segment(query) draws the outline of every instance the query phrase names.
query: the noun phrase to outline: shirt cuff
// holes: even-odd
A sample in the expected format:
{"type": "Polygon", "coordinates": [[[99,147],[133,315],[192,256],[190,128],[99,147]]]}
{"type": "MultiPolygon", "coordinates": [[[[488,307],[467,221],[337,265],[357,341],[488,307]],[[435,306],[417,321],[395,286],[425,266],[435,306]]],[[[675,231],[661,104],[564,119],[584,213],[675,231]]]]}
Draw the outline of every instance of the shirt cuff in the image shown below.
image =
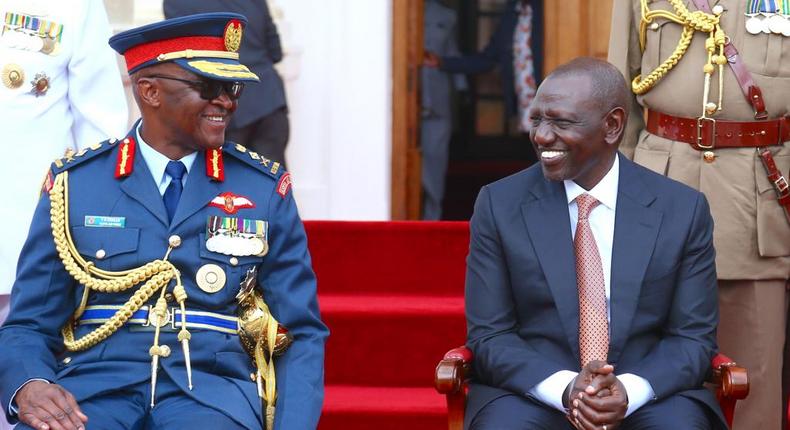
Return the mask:
{"type": "Polygon", "coordinates": [[[634,374],[626,373],[627,374],[618,375],[617,377],[624,386],[628,400],[628,406],[625,417],[627,417],[651,400],[655,398],[655,393],[650,383],[645,379],[634,374]]]}
{"type": "Polygon", "coordinates": [[[565,408],[562,402],[562,397],[568,385],[579,373],[567,370],[561,370],[548,377],[531,389],[527,394],[543,403],[560,411],[565,413],[565,408]]]}
{"type": "Polygon", "coordinates": [[[15,399],[17,394],[24,386],[33,381],[42,381],[50,384],[51,382],[45,379],[39,378],[33,378],[28,380],[17,389],[12,396],[8,407],[9,415],[16,417],[18,413],[18,408],[16,405],[15,399]]]}

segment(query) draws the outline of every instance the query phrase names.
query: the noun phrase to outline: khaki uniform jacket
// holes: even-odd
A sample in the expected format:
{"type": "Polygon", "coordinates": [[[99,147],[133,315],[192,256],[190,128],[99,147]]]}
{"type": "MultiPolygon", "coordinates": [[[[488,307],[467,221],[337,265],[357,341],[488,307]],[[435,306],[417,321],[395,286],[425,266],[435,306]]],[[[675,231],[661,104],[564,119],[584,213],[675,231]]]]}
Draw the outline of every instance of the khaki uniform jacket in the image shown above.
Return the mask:
{"type": "MultiPolygon", "coordinates": [[[[668,140],[645,132],[642,107],[676,116],[696,118],[702,113],[704,75],[702,70],[707,58],[704,44],[708,34],[697,31],[688,50],[675,67],[646,94],[635,97],[621,150],[638,163],[702,191],[708,197],[715,222],[714,241],[717,252],[716,262],[719,279],[787,279],[790,274],[790,226],[758,156],[754,148],[730,148],[714,150],[716,157],[712,163],[705,162],[701,153],[686,143],[668,140]]],[[[787,115],[790,110],[790,38],[772,34],[750,35],[745,28],[747,0],[710,0],[711,8],[717,4],[724,6],[721,22],[722,28],[732,41],[764,95],[767,111],[771,119],[787,115]]],[[[615,0],[609,49],[609,60],[623,72],[629,83],[638,74],[647,75],[669,56],[678,44],[682,28],[679,24],[663,19],[654,20],[658,25],[648,26],[645,52],[641,53],[639,44],[640,0],[615,0]]],[[[754,121],[754,110],[747,102],[729,66],[724,67],[723,109],[713,117],[721,120],[754,121]]],[[[790,174],[790,142],[784,142],[783,146],[772,149],[778,167],[786,177],[790,174]]],[[[650,9],[674,10],[667,0],[649,0],[650,9]]],[[[711,82],[710,101],[718,102],[718,76],[716,71],[711,82]]],[[[692,1],[685,1],[690,11],[696,10],[692,1]]]]}

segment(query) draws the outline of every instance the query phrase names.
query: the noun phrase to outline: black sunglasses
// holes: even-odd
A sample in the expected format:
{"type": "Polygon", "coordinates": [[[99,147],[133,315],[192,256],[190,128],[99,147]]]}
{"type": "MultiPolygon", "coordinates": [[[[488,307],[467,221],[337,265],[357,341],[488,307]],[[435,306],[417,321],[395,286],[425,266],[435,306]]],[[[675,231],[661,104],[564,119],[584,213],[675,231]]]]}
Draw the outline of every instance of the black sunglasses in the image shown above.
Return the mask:
{"type": "Polygon", "coordinates": [[[213,100],[218,98],[223,90],[229,96],[231,100],[237,100],[240,96],[244,87],[244,83],[236,81],[202,80],[197,81],[184,79],[163,75],[149,75],[148,78],[157,78],[177,81],[185,83],[198,90],[201,98],[205,100],[213,100]]]}

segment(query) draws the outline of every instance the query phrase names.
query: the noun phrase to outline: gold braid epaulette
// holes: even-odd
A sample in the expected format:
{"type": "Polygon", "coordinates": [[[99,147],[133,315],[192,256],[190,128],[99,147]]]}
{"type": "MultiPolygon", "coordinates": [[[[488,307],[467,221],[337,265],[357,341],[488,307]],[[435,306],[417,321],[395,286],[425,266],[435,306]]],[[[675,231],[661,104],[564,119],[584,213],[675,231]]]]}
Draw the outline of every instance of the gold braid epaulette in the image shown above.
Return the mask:
{"type": "MultiPolygon", "coordinates": [[[[664,10],[650,10],[647,4],[647,0],[641,0],[641,17],[639,38],[640,48],[644,52],[646,41],[646,35],[647,25],[657,18],[663,18],[681,24],[683,28],[679,42],[671,55],[654,70],[644,77],[637,75],[632,82],[632,91],[636,94],[640,95],[649,91],[674,67],[687,51],[695,31],[699,31],[711,34],[705,48],[710,52],[712,47],[707,46],[712,44],[723,47],[726,36],[719,25],[719,16],[699,11],[690,12],[682,0],[668,0],[676,13],[664,10]]],[[[722,55],[721,59],[715,57],[714,62],[720,65],[722,60],[726,61],[722,55]]],[[[710,65],[710,58],[706,66],[710,65]]]]}
{"type": "Polygon", "coordinates": [[[65,268],[74,279],[85,287],[81,304],[73,316],[62,329],[65,347],[70,351],[81,351],[92,347],[109,337],[127,322],[134,312],[140,309],[157,291],[166,287],[173,278],[178,276],[178,271],[170,262],[163,260],[155,260],[140,267],[120,272],[112,272],[99,269],[90,262],[84,260],[77,250],[71,237],[68,225],[68,170],[57,175],[50,193],[51,208],[50,213],[52,231],[56,249],[65,268]],[[118,311],[109,320],[79,339],[74,339],[73,326],[84,311],[87,301],[88,294],[91,290],[104,293],[120,293],[144,281],[146,281],[118,311]]]}

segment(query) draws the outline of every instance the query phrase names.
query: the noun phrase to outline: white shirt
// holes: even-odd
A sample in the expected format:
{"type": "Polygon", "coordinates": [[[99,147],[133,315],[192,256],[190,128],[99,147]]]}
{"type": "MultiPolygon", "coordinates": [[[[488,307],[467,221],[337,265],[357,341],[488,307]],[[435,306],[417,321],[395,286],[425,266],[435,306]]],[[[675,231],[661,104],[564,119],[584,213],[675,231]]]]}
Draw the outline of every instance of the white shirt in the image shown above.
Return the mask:
{"type": "MultiPolygon", "coordinates": [[[[136,130],[138,149],[146,164],[158,188],[160,195],[163,196],[172,179],[165,171],[168,163],[170,159],[154,149],[144,141],[140,133],[140,129],[142,126],[142,121],[136,130]]],[[[181,161],[186,168],[187,172],[182,178],[182,186],[186,185],[187,178],[198,153],[194,152],[183,157],[179,160],[171,160],[174,161],[181,161]]]]}
{"type": "Polygon", "coordinates": [[[12,40],[16,31],[6,31],[0,38],[0,68],[12,62],[17,65],[24,75],[22,86],[12,89],[0,83],[0,128],[3,134],[4,157],[0,158],[0,182],[4,196],[9,196],[13,203],[0,205],[0,219],[11,228],[4,229],[0,243],[0,294],[9,294],[14,281],[18,257],[25,240],[47,170],[53,160],[64,155],[66,149],[80,150],[112,137],[121,137],[128,131],[128,111],[116,55],[107,42],[111,32],[103,2],[99,0],[0,0],[0,16],[4,17],[7,12],[19,13],[63,25],[59,48],[51,55],[16,45],[12,40]],[[48,92],[37,97],[31,91],[35,75],[44,73],[50,81],[48,92]]]}
{"type": "MultiPolygon", "coordinates": [[[[574,238],[578,219],[578,206],[575,200],[581,194],[588,193],[600,202],[590,213],[589,218],[590,227],[600,254],[604,276],[608,317],[611,322],[611,310],[609,306],[611,287],[611,265],[619,175],[619,156],[617,156],[609,172],[589,191],[584,189],[573,181],[567,180],[564,183],[568,204],[571,233],[574,238]]],[[[561,370],[548,377],[530,390],[527,394],[540,401],[563,412],[562,396],[567,386],[576,376],[578,372],[567,370],[561,370]]],[[[628,416],[656,396],[648,380],[637,375],[625,373],[617,376],[625,388],[629,401],[626,416],[628,416]]]]}

